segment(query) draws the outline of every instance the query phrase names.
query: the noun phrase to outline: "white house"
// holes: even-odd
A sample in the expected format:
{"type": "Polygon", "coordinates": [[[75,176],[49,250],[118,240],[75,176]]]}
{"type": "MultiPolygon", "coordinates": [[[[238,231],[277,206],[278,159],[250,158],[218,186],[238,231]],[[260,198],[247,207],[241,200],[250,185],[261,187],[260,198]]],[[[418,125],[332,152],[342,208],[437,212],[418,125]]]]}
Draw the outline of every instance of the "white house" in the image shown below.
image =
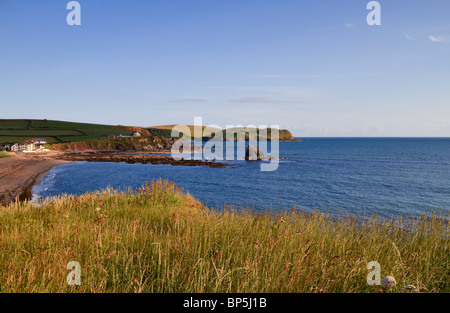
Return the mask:
{"type": "Polygon", "coordinates": [[[35,151],[36,147],[33,141],[27,141],[19,144],[18,145],[18,152],[31,152],[35,151]]]}
{"type": "Polygon", "coordinates": [[[127,138],[136,137],[140,137],[142,136],[140,132],[134,131],[129,135],[125,135],[121,134],[117,137],[122,138],[127,138]]]}
{"type": "Polygon", "coordinates": [[[38,149],[42,149],[47,142],[46,139],[40,138],[36,138],[38,139],[31,139],[20,143],[16,143],[10,146],[10,150],[14,152],[27,152],[25,153],[31,152],[35,152],[37,148],[38,149]]]}
{"type": "Polygon", "coordinates": [[[47,143],[46,139],[44,138],[38,138],[34,139],[34,141],[35,144],[37,149],[39,149],[44,148],[44,147],[47,143]]]}
{"type": "Polygon", "coordinates": [[[11,144],[9,148],[9,149],[11,152],[15,152],[19,151],[19,146],[16,142],[15,144],[11,144]]]}

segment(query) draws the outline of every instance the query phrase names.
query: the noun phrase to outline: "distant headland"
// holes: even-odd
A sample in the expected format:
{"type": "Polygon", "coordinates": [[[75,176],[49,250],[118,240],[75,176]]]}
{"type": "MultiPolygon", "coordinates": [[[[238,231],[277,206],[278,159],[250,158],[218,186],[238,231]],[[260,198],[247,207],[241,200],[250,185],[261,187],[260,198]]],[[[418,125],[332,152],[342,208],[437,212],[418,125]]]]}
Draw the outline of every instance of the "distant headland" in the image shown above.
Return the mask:
{"type": "MultiPolygon", "coordinates": [[[[171,133],[174,125],[170,125],[143,127],[118,125],[109,125],[48,120],[8,119],[0,119],[0,147],[7,150],[24,153],[58,151],[62,152],[109,151],[159,151],[169,149],[175,140],[179,138],[171,133]]],[[[217,129],[212,130],[217,133],[222,132],[224,140],[231,140],[225,136],[229,132],[234,133],[234,141],[244,140],[254,142],[257,138],[248,133],[249,128],[217,129]]],[[[295,138],[289,130],[279,129],[279,141],[301,141],[295,138]]],[[[264,136],[271,141],[272,128],[263,129],[252,129],[260,137],[264,136]]],[[[192,125],[185,125],[194,133],[192,125]]]]}

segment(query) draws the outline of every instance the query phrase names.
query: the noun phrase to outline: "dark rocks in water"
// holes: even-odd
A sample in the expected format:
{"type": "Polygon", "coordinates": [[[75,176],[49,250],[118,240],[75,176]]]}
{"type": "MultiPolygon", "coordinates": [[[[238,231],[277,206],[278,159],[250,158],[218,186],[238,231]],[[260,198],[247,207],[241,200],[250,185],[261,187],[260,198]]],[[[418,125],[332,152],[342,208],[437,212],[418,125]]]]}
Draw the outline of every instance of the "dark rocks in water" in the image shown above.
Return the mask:
{"type": "Polygon", "coordinates": [[[263,157],[264,159],[264,154],[258,147],[251,145],[249,145],[246,150],[245,159],[247,161],[252,161],[261,160],[263,157]]]}
{"type": "Polygon", "coordinates": [[[182,166],[198,166],[221,167],[225,167],[227,164],[213,162],[209,162],[198,160],[176,160],[172,158],[167,156],[153,155],[149,156],[145,155],[117,155],[110,153],[86,153],[64,153],[54,157],[57,159],[72,161],[105,162],[114,162],[119,163],[123,162],[131,164],[137,164],[135,163],[146,164],[166,164],[182,166]]]}
{"type": "Polygon", "coordinates": [[[266,161],[275,160],[279,158],[272,156],[265,156],[262,150],[258,149],[260,148],[252,145],[249,145],[246,150],[245,160],[248,161],[257,161],[262,160],[266,161]]]}

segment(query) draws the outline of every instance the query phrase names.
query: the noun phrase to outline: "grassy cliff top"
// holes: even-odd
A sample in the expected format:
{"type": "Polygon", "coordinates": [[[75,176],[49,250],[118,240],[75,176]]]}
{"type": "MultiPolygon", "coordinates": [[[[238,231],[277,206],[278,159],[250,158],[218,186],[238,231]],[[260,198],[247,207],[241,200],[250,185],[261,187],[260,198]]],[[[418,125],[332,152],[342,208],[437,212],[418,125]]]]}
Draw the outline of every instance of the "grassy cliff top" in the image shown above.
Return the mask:
{"type": "Polygon", "coordinates": [[[79,196],[62,196],[47,200],[38,208],[30,203],[17,203],[0,208],[1,241],[0,258],[0,292],[168,292],[187,293],[208,292],[352,292],[375,293],[382,289],[379,285],[369,286],[366,281],[369,271],[366,264],[376,260],[381,265],[381,278],[390,275],[396,279],[397,285],[388,291],[407,292],[403,287],[412,284],[422,292],[450,292],[449,261],[449,224],[437,216],[421,216],[406,220],[359,219],[353,216],[333,216],[319,212],[308,213],[297,211],[254,213],[247,210],[210,210],[169,182],[157,180],[138,189],[122,192],[111,190],[89,193],[79,196]],[[72,261],[80,262],[81,270],[81,286],[68,286],[66,279],[69,272],[66,265],[72,261]]]}
{"type": "MultiPolygon", "coordinates": [[[[258,134],[263,129],[255,128],[236,128],[222,129],[210,127],[208,130],[212,132],[219,131],[223,131],[223,136],[225,139],[226,132],[235,132],[238,134],[246,135],[244,134],[249,131],[254,131],[258,134]]],[[[171,130],[177,125],[162,125],[160,126],[153,126],[146,128],[151,132],[157,133],[162,135],[166,137],[171,137],[171,130]],[[155,132],[152,130],[160,130],[160,132],[155,132]]],[[[283,129],[279,129],[279,139],[289,139],[293,137],[290,131],[283,129]]],[[[194,136],[194,127],[196,126],[190,125],[182,125],[188,127],[190,131],[192,136],[194,136]]],[[[272,129],[267,127],[267,137],[271,139],[271,133],[272,129]]],[[[201,130],[205,130],[206,126],[203,126],[201,130]]]]}

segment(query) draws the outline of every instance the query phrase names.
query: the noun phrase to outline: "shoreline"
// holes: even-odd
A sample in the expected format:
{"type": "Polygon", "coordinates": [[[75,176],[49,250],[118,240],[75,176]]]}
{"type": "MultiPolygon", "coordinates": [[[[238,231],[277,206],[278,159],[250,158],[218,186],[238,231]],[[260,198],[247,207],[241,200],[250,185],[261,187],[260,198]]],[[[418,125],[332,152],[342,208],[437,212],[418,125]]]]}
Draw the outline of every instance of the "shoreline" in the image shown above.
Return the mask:
{"type": "Polygon", "coordinates": [[[56,166],[73,162],[54,159],[50,157],[46,158],[38,157],[32,157],[17,155],[12,155],[7,158],[0,159],[0,206],[5,206],[17,200],[22,201],[31,199],[32,195],[32,190],[34,186],[39,184],[43,176],[49,171],[56,166]]]}
{"type": "Polygon", "coordinates": [[[58,165],[53,166],[47,170],[44,171],[37,175],[33,181],[27,186],[26,186],[18,197],[18,200],[22,202],[27,200],[31,200],[33,196],[33,187],[39,185],[42,179],[42,177],[55,167],[60,165],[62,164],[58,164],[58,165]]]}
{"type": "MultiPolygon", "coordinates": [[[[137,163],[146,164],[168,164],[178,166],[199,166],[222,167],[227,166],[222,163],[208,162],[197,160],[180,160],[178,161],[166,156],[149,155],[145,156],[139,156],[143,151],[116,151],[112,152],[57,153],[47,154],[40,155],[38,154],[31,155],[13,154],[9,157],[0,159],[0,206],[6,206],[17,200],[21,202],[32,199],[33,191],[33,187],[39,184],[43,176],[55,167],[64,164],[72,163],[77,161],[100,162],[125,162],[131,164],[137,163]],[[119,154],[133,154],[127,156],[119,154]]],[[[146,152],[146,154],[158,154],[168,152],[165,150],[162,152],[146,152]]]]}

